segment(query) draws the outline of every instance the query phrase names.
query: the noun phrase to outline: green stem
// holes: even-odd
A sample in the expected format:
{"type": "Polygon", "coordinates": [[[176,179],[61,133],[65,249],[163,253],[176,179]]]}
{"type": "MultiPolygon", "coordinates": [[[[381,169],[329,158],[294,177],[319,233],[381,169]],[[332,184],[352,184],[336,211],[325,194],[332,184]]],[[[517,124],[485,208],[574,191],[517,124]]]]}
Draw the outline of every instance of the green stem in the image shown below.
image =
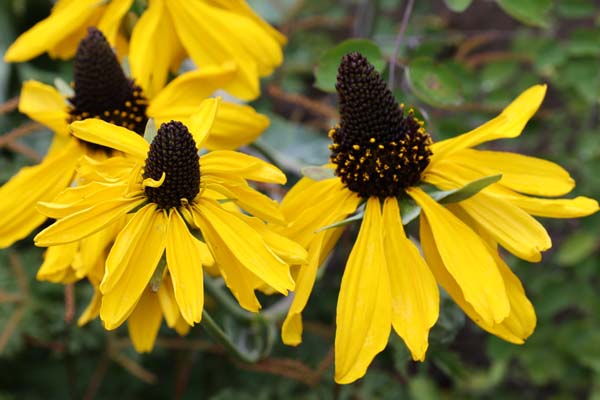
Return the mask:
{"type": "Polygon", "coordinates": [[[241,361],[247,363],[255,363],[263,357],[263,352],[259,351],[249,352],[240,349],[233,343],[229,337],[217,324],[206,310],[203,310],[202,326],[214,339],[220,343],[234,356],[241,361]]]}
{"type": "Polygon", "coordinates": [[[222,287],[217,281],[205,275],[204,284],[205,288],[219,303],[225,307],[230,314],[239,319],[246,321],[255,321],[258,319],[256,314],[243,310],[234,300],[221,289],[222,287]]]}

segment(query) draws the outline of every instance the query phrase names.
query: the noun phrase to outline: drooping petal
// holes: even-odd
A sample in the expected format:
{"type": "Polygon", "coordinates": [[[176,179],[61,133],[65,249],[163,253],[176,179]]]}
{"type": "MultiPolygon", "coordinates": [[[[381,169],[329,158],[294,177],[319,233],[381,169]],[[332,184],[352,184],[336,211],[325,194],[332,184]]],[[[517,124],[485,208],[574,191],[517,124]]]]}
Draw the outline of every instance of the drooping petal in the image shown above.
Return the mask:
{"type": "Polygon", "coordinates": [[[168,1],[167,6],[171,16],[176,23],[175,28],[183,45],[194,62],[199,66],[219,64],[226,60],[235,60],[238,65],[240,72],[236,80],[238,84],[224,89],[245,100],[251,100],[259,94],[258,77],[270,74],[275,66],[279,65],[282,60],[282,51],[279,43],[266,31],[251,18],[225,10],[204,2],[177,1],[168,1]]]}
{"type": "Polygon", "coordinates": [[[460,287],[465,298],[488,324],[499,323],[507,317],[510,311],[510,307],[503,281],[491,254],[482,241],[472,230],[449,211],[429,197],[422,189],[414,187],[407,189],[407,192],[422,209],[421,217],[426,219],[431,227],[436,245],[446,269],[460,287]]]}
{"type": "Polygon", "coordinates": [[[71,140],[66,147],[56,154],[46,157],[39,165],[23,168],[4,185],[0,189],[0,248],[4,248],[25,237],[46,220],[46,217],[37,211],[34,205],[39,201],[49,201],[62,190],[69,185],[73,178],[77,159],[81,154],[80,150],[75,141],[71,140]]]}
{"type": "Polygon", "coordinates": [[[69,278],[72,274],[70,270],[79,246],[77,243],[71,243],[69,244],[49,247],[46,251],[43,264],[41,266],[36,275],[36,279],[42,281],[46,281],[58,283],[71,283],[64,279],[69,278]]]}
{"type": "Polygon", "coordinates": [[[431,147],[433,154],[430,162],[433,164],[446,156],[462,149],[474,147],[482,143],[502,138],[514,138],[521,134],[522,130],[540,106],[544,98],[547,89],[546,85],[536,85],[531,87],[519,95],[510,105],[505,108],[499,116],[487,122],[483,125],[471,131],[455,137],[435,143],[431,147]]]}
{"type": "Polygon", "coordinates": [[[281,336],[283,341],[286,345],[297,346],[302,342],[302,333],[303,329],[302,318],[302,313],[305,308],[314,285],[318,269],[329,252],[343,231],[343,227],[324,231],[316,235],[309,245],[308,250],[309,257],[307,264],[301,265],[296,280],[296,286],[293,300],[282,326],[281,336]]]}
{"type": "Polygon", "coordinates": [[[129,336],[135,349],[138,353],[143,353],[152,351],[160,326],[162,319],[162,314],[157,294],[148,289],[146,289],[133,311],[128,319],[129,336]]]}
{"type": "MultiPolygon", "coordinates": [[[[84,277],[95,267],[99,259],[103,259],[106,257],[107,251],[110,245],[116,237],[115,227],[109,226],[81,240],[80,245],[80,261],[75,269],[78,277],[84,277]]],[[[125,216],[121,220],[114,223],[122,228],[125,226],[125,216]]]]}
{"type": "Polygon", "coordinates": [[[105,276],[100,285],[100,289],[103,295],[103,299],[100,314],[106,329],[111,330],[119,326],[129,315],[138,302],[149,282],[156,268],[163,253],[165,246],[168,218],[164,210],[157,210],[155,204],[150,204],[137,211],[117,237],[106,262],[105,276]]]}
{"type": "Polygon", "coordinates": [[[452,298],[471,319],[483,329],[511,343],[520,344],[531,334],[535,326],[535,314],[530,302],[526,297],[522,285],[505,264],[500,262],[497,254],[493,255],[494,259],[503,279],[510,305],[510,314],[500,323],[487,322],[473,307],[465,298],[460,286],[448,272],[441,258],[429,224],[426,218],[421,218],[420,223],[421,242],[426,260],[437,280],[452,298]]]}
{"type": "Polygon", "coordinates": [[[201,321],[204,301],[203,276],[201,258],[201,251],[198,242],[189,231],[183,219],[176,210],[172,210],[170,214],[170,219],[167,234],[166,248],[167,266],[171,276],[176,300],[181,314],[188,324],[192,325],[201,321]]]}
{"type": "Polygon", "coordinates": [[[208,153],[200,157],[200,162],[203,174],[212,174],[225,177],[230,176],[261,182],[266,182],[283,184],[287,181],[284,173],[276,167],[269,163],[258,158],[238,152],[226,150],[217,150],[208,153]]]}
{"type": "Polygon", "coordinates": [[[491,192],[491,195],[507,200],[519,207],[528,213],[535,216],[553,218],[574,218],[587,216],[595,213],[600,209],[597,201],[588,197],[580,196],[570,199],[550,199],[525,196],[509,190],[491,192]]]}
{"type": "Polygon", "coordinates": [[[471,226],[475,225],[480,227],[494,238],[499,244],[518,257],[531,262],[541,262],[541,252],[548,250],[552,244],[550,237],[543,226],[526,212],[508,202],[483,193],[478,194],[451,207],[452,211],[462,220],[471,226]]]}
{"type": "Polygon", "coordinates": [[[204,181],[205,187],[221,193],[225,198],[230,200],[249,213],[267,221],[277,223],[282,225],[286,223],[279,208],[279,204],[274,200],[252,188],[242,179],[237,182],[226,179],[214,179],[214,176],[207,176],[204,181]],[[211,183],[216,180],[220,183],[211,183]]]}
{"type": "Polygon", "coordinates": [[[67,36],[81,27],[81,23],[86,20],[96,11],[96,7],[99,5],[97,0],[82,0],[70,2],[67,6],[54,9],[50,16],[43,20],[21,35],[17,39],[9,48],[3,57],[6,62],[20,62],[29,60],[45,52],[56,45],[67,36]]]}
{"type": "Polygon", "coordinates": [[[141,136],[134,132],[122,127],[110,124],[100,119],[88,119],[81,121],[76,121],[70,125],[73,135],[84,141],[93,143],[121,151],[138,159],[145,160],[149,149],[149,144],[141,136]]]}
{"type": "Polygon", "coordinates": [[[180,58],[183,48],[177,36],[173,22],[169,16],[165,4],[165,0],[152,0],[134,27],[131,37],[129,59],[132,75],[143,89],[145,94],[151,99],[160,92],[167,80],[169,71],[180,58]]]}
{"type": "Polygon", "coordinates": [[[161,282],[158,292],[158,296],[162,311],[168,326],[171,328],[173,328],[177,322],[178,318],[181,316],[180,311],[175,298],[173,286],[171,278],[169,274],[165,274],[161,282]]]}
{"type": "Polygon", "coordinates": [[[282,202],[281,209],[289,223],[283,231],[284,234],[306,247],[314,237],[317,230],[342,220],[355,211],[361,200],[355,193],[345,188],[338,177],[317,182],[307,178],[303,178],[287,193],[282,202]]]}
{"type": "Polygon", "coordinates": [[[436,281],[416,246],[406,237],[402,223],[397,198],[389,198],[384,201],[383,213],[384,247],[392,298],[392,325],[399,336],[403,338],[412,355],[413,360],[423,361],[428,347],[428,336],[429,330],[437,320],[439,312],[439,293],[436,281]]]}
{"type": "Polygon", "coordinates": [[[383,227],[381,209],[378,198],[370,198],[367,202],[365,215],[356,241],[347,262],[341,284],[336,314],[335,363],[335,381],[341,384],[350,383],[362,377],[375,356],[385,348],[390,334],[392,321],[392,303],[389,279],[383,245],[383,227]]]}
{"type": "Polygon", "coordinates": [[[34,239],[36,245],[44,247],[76,241],[88,236],[111,224],[117,219],[128,213],[131,210],[144,203],[147,199],[138,197],[139,198],[121,198],[105,201],[86,209],[74,213],[64,218],[57,221],[53,224],[39,233],[34,239]]]}
{"type": "Polygon", "coordinates": [[[199,199],[198,204],[193,207],[195,221],[200,227],[207,244],[214,255],[217,263],[221,263],[220,257],[235,259],[251,272],[277,291],[284,294],[293,289],[294,284],[289,271],[289,266],[273,254],[259,234],[235,214],[222,209],[217,202],[207,199],[199,199]]]}
{"type": "Polygon", "coordinates": [[[251,217],[241,214],[240,217],[249,225],[254,229],[261,234],[268,246],[272,250],[287,263],[291,265],[296,264],[303,264],[307,262],[308,258],[307,251],[299,244],[285,236],[279,234],[274,231],[262,221],[255,217],[251,217]]]}
{"type": "Polygon", "coordinates": [[[69,117],[66,101],[58,91],[53,86],[47,85],[37,81],[30,80],[23,83],[19,100],[19,111],[34,120],[48,127],[56,133],[60,135],[69,135],[68,122],[69,117]]]}
{"type": "Polygon", "coordinates": [[[490,175],[502,174],[501,184],[521,193],[542,196],[561,196],[571,191],[575,185],[574,181],[566,170],[557,164],[538,158],[507,152],[485,151],[470,149],[464,149],[451,155],[448,160],[479,171],[484,175],[490,175]]]}
{"type": "Polygon", "coordinates": [[[232,63],[226,63],[222,65],[210,65],[198,70],[184,73],[173,80],[153,98],[147,111],[148,115],[159,120],[164,119],[178,119],[189,116],[197,110],[199,105],[218,89],[221,88],[236,75],[236,66],[232,63]]]}
{"type": "Polygon", "coordinates": [[[102,297],[99,290],[95,287],[93,296],[88,305],[77,321],[77,325],[80,327],[86,324],[90,321],[98,317],[100,311],[101,301],[102,297]]]}
{"type": "Polygon", "coordinates": [[[112,47],[116,46],[118,35],[122,20],[131,7],[133,0],[114,0],[109,2],[105,9],[101,18],[97,25],[98,29],[102,32],[112,47]]]}
{"type": "Polygon", "coordinates": [[[269,119],[264,115],[256,112],[252,107],[224,101],[221,102],[213,125],[210,133],[204,146],[209,149],[214,149],[233,150],[248,144],[252,142],[266,130],[270,123],[269,119]]]}

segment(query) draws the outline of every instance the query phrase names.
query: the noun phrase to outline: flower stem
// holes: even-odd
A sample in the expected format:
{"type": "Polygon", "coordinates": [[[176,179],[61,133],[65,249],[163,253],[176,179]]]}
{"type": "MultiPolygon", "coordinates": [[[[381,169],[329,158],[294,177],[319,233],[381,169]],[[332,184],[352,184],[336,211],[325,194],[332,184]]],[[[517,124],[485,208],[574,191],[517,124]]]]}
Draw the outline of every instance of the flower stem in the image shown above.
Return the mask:
{"type": "Polygon", "coordinates": [[[203,310],[203,314],[201,326],[217,341],[223,345],[232,355],[241,361],[247,363],[255,363],[263,357],[263,351],[253,351],[251,352],[242,350],[235,345],[230,338],[217,324],[206,310],[203,310]]]}

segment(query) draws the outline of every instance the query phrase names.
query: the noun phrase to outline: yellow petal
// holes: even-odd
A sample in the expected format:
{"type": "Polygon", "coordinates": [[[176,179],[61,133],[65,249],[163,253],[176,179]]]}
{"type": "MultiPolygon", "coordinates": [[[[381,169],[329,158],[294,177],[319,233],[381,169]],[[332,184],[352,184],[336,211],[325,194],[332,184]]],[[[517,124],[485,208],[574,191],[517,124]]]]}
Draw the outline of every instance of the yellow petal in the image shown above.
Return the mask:
{"type": "Polygon", "coordinates": [[[335,381],[341,384],[350,383],[362,377],[375,356],[385,348],[390,334],[392,319],[392,302],[387,268],[383,245],[383,227],[381,209],[378,198],[370,198],[367,203],[365,215],[358,236],[350,254],[343,276],[338,300],[336,316],[335,359],[335,381]]]}
{"type": "Polygon", "coordinates": [[[49,247],[46,251],[44,258],[44,261],[37,273],[36,278],[41,281],[48,281],[58,283],[69,283],[64,281],[65,278],[69,276],[72,263],[74,259],[79,246],[76,242],[71,244],[49,247]]]}
{"type": "Polygon", "coordinates": [[[162,314],[157,294],[154,293],[147,289],[142,296],[140,300],[128,319],[129,336],[135,349],[138,353],[143,353],[152,351],[160,326],[162,319],[162,314]]]}
{"type": "Polygon", "coordinates": [[[286,182],[285,174],[275,166],[258,158],[238,152],[226,150],[216,150],[204,155],[200,157],[200,163],[203,174],[212,174],[220,176],[232,176],[260,182],[267,182],[283,184],[286,182]]]}
{"type": "Polygon", "coordinates": [[[204,301],[203,282],[203,276],[201,260],[201,250],[199,249],[198,240],[193,237],[189,231],[183,219],[176,210],[172,210],[170,214],[170,219],[167,234],[166,250],[167,264],[172,280],[176,300],[182,316],[188,324],[192,325],[201,321],[204,301]]]}
{"type": "Polygon", "coordinates": [[[503,262],[499,262],[498,254],[493,254],[494,259],[504,281],[511,308],[510,314],[499,324],[487,322],[465,299],[461,288],[448,272],[444,265],[436,246],[430,226],[426,218],[421,218],[421,242],[426,259],[436,279],[467,315],[478,325],[483,329],[509,342],[519,344],[523,343],[524,339],[530,335],[535,325],[535,314],[532,306],[525,296],[523,288],[518,280],[503,262]]]}
{"type": "Polygon", "coordinates": [[[220,257],[234,258],[252,273],[258,277],[274,289],[283,294],[295,287],[289,271],[289,266],[273,254],[259,234],[241,219],[234,214],[224,210],[214,201],[206,199],[201,199],[193,209],[198,217],[195,221],[200,227],[207,244],[214,255],[217,263],[221,263],[220,257]]]}
{"type": "Polygon", "coordinates": [[[502,174],[500,183],[518,192],[541,196],[561,196],[571,191],[575,185],[575,181],[570,177],[569,173],[557,164],[538,158],[507,152],[484,151],[469,149],[465,149],[452,155],[448,161],[459,163],[469,168],[475,169],[483,174],[488,176],[502,174]]]}
{"type": "MultiPolygon", "coordinates": [[[[80,243],[80,262],[76,270],[77,276],[84,277],[95,267],[99,260],[104,260],[107,254],[107,250],[114,240],[116,236],[115,233],[115,229],[112,225],[103,229],[94,234],[82,239],[80,243]]],[[[125,226],[123,219],[114,223],[118,225],[122,228],[125,226]]]]}
{"type": "Polygon", "coordinates": [[[30,80],[23,83],[19,101],[19,111],[34,120],[48,127],[59,135],[68,135],[69,131],[67,122],[69,118],[67,102],[58,91],[53,87],[33,80],[30,80]]]}
{"type": "Polygon", "coordinates": [[[21,35],[17,39],[9,48],[3,57],[6,62],[19,62],[26,61],[39,55],[45,52],[57,44],[67,36],[79,28],[81,23],[90,17],[95,11],[98,4],[98,0],[81,0],[76,2],[72,2],[67,6],[53,10],[50,16],[43,20],[21,35]]]}
{"type": "Polygon", "coordinates": [[[59,152],[45,158],[39,165],[23,168],[4,185],[0,189],[0,248],[9,246],[28,235],[37,227],[46,220],[46,217],[38,212],[35,207],[37,201],[48,201],[52,199],[62,190],[69,185],[73,178],[77,159],[81,153],[75,141],[71,140],[68,145],[59,152]]]}
{"type": "Polygon", "coordinates": [[[316,230],[342,220],[355,211],[361,200],[355,193],[345,188],[338,177],[317,182],[303,178],[287,193],[282,202],[281,207],[285,217],[290,221],[283,231],[284,234],[306,247],[314,237],[316,230]]]}
{"type": "Polygon", "coordinates": [[[167,12],[164,0],[152,0],[134,27],[131,37],[129,59],[132,75],[137,83],[143,88],[146,95],[152,99],[160,92],[168,78],[169,70],[183,51],[180,41],[177,37],[173,23],[167,12]]]}
{"type": "Polygon", "coordinates": [[[99,291],[95,287],[93,296],[88,305],[77,321],[77,325],[80,327],[86,324],[90,321],[98,317],[100,309],[101,301],[102,296],[99,291]]]}
{"type": "MultiPolygon", "coordinates": [[[[148,257],[148,265],[155,259],[157,264],[164,249],[167,229],[167,222],[164,214],[164,210],[157,210],[157,205],[153,203],[149,203],[134,213],[125,226],[121,229],[116,237],[106,262],[105,274],[100,286],[101,293],[105,294],[113,290],[120,280],[122,275],[128,268],[130,264],[139,264],[138,257],[140,256],[139,252],[143,252],[145,257],[148,257]],[[148,240],[153,240],[152,244],[157,246],[150,247],[148,240]],[[144,246],[148,246],[148,250],[144,252],[144,246]]],[[[152,266],[147,266],[153,273],[154,269],[152,266]]]]}
{"type": "Polygon", "coordinates": [[[384,231],[384,247],[392,298],[392,324],[394,329],[407,345],[414,361],[423,361],[428,347],[428,337],[429,329],[436,323],[439,313],[439,293],[436,281],[416,246],[406,237],[402,223],[400,212],[396,198],[387,198],[384,203],[383,211],[384,231]]]}
{"type": "Polygon", "coordinates": [[[193,136],[195,142],[198,149],[202,148],[212,129],[213,124],[215,120],[217,112],[220,106],[220,98],[214,99],[207,99],[202,102],[199,109],[187,120],[184,121],[188,123],[189,130],[193,136]]]}
{"type": "Polygon", "coordinates": [[[287,44],[287,38],[271,26],[252,10],[245,0],[213,0],[213,3],[218,3],[222,7],[234,11],[239,14],[252,19],[252,21],[260,25],[260,27],[269,33],[276,41],[282,45],[287,44]]]}
{"type": "Polygon", "coordinates": [[[137,211],[123,230],[118,235],[106,262],[106,270],[104,278],[100,285],[100,289],[103,295],[103,299],[100,314],[106,329],[111,330],[119,326],[129,315],[138,302],[149,282],[155,270],[164,251],[168,219],[163,210],[156,210],[156,204],[150,204],[137,211]]]}
{"type": "Polygon", "coordinates": [[[202,69],[184,73],[173,80],[153,98],[147,111],[149,116],[159,119],[178,119],[182,117],[186,117],[198,111],[198,106],[217,90],[221,88],[236,75],[236,66],[232,63],[228,63],[221,65],[210,65],[202,68],[202,69]]]}
{"type": "Polygon", "coordinates": [[[594,199],[581,196],[571,199],[552,199],[538,198],[521,195],[517,193],[508,190],[500,192],[500,191],[490,193],[493,195],[503,199],[509,201],[522,209],[528,213],[535,216],[553,218],[574,218],[587,216],[596,213],[599,209],[598,202],[594,199]]]}
{"type": "Polygon", "coordinates": [[[181,315],[175,298],[173,286],[171,278],[169,274],[165,274],[160,285],[158,292],[158,296],[162,311],[168,326],[172,329],[176,324],[178,319],[181,315]]]}
{"type": "Polygon", "coordinates": [[[213,150],[221,149],[226,150],[232,150],[246,145],[252,142],[262,134],[268,127],[270,123],[269,119],[265,116],[255,111],[252,107],[223,101],[220,105],[213,125],[204,147],[213,150]]]}
{"type": "Polygon", "coordinates": [[[433,154],[431,161],[433,163],[454,152],[467,148],[474,147],[482,143],[502,138],[513,138],[519,136],[527,123],[535,113],[541,104],[544,98],[547,89],[546,85],[536,85],[531,87],[518,96],[510,105],[505,108],[499,116],[487,122],[483,125],[471,131],[450,139],[435,143],[431,147],[433,154]]]}
{"type": "Polygon", "coordinates": [[[258,75],[263,76],[270,74],[274,68],[282,62],[282,51],[279,43],[266,31],[250,18],[215,7],[205,2],[171,1],[167,4],[171,16],[176,23],[175,28],[183,45],[194,62],[199,66],[220,64],[227,60],[235,60],[241,72],[236,79],[238,86],[225,88],[237,96],[241,96],[245,100],[250,100],[259,94],[258,75]]]}
{"type": "Polygon", "coordinates": [[[120,198],[101,202],[94,206],[77,212],[57,221],[53,224],[41,232],[34,238],[36,246],[48,247],[48,246],[67,243],[79,240],[92,234],[109,225],[119,218],[146,201],[145,198],[137,198],[125,199],[120,198]]]}
{"type": "Polygon", "coordinates": [[[288,238],[275,232],[261,220],[257,218],[246,216],[240,213],[240,216],[245,222],[262,235],[269,248],[270,248],[288,264],[302,264],[306,263],[308,259],[308,255],[304,247],[288,238]]]}
{"type": "Polygon", "coordinates": [[[503,281],[491,254],[482,241],[471,229],[445,208],[437,203],[419,188],[408,188],[407,192],[423,210],[421,217],[426,219],[431,227],[436,245],[446,269],[459,285],[465,298],[483,318],[489,324],[502,322],[508,315],[510,308],[503,281]]]}
{"type": "Polygon", "coordinates": [[[479,227],[493,237],[496,241],[513,254],[525,260],[532,262],[541,262],[541,252],[548,250],[552,245],[550,237],[543,226],[526,212],[508,202],[483,193],[478,194],[458,204],[449,207],[459,218],[469,225],[479,227]]]}
{"type": "Polygon", "coordinates": [[[121,22],[125,15],[129,10],[134,0],[111,0],[108,4],[104,11],[102,16],[97,26],[100,31],[104,34],[107,40],[113,48],[116,46],[117,38],[121,24],[121,22]]]}
{"type": "Polygon", "coordinates": [[[100,119],[87,119],[82,121],[76,121],[70,125],[73,135],[84,141],[93,143],[121,151],[134,157],[141,160],[145,160],[149,149],[149,144],[141,136],[134,132],[122,127],[110,124],[100,119]]]}
{"type": "Polygon", "coordinates": [[[287,315],[283,323],[281,334],[282,340],[285,344],[294,346],[299,345],[302,341],[302,333],[303,329],[302,320],[302,313],[307,303],[315,282],[317,271],[323,260],[329,253],[343,231],[343,229],[337,228],[324,231],[316,235],[309,245],[308,250],[309,258],[307,263],[301,266],[297,276],[295,280],[296,284],[295,293],[287,315]]]}
{"type": "Polygon", "coordinates": [[[214,177],[206,177],[205,182],[205,187],[216,191],[223,194],[226,198],[232,200],[240,207],[249,213],[266,221],[277,223],[283,225],[285,221],[283,216],[276,201],[252,188],[243,180],[234,183],[224,179],[219,183],[210,183],[214,177]]]}

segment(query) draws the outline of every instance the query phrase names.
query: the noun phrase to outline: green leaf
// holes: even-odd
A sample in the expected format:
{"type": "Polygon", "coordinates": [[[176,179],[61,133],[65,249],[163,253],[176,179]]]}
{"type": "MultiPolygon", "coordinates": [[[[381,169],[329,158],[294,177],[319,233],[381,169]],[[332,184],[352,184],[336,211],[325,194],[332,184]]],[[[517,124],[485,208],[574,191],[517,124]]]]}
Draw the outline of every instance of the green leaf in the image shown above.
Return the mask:
{"type": "Polygon", "coordinates": [[[363,217],[365,212],[365,207],[366,206],[362,205],[357,210],[355,214],[345,219],[329,225],[320,228],[315,231],[316,234],[325,230],[339,227],[344,226],[353,222],[356,221],[362,220],[363,217]]]}
{"type": "Polygon", "coordinates": [[[467,199],[473,196],[488,186],[499,181],[503,175],[499,174],[498,175],[488,176],[471,182],[463,187],[458,189],[431,194],[432,197],[442,204],[459,202],[467,199]]]}
{"type": "Polygon", "coordinates": [[[326,167],[314,166],[310,166],[306,167],[303,167],[301,170],[302,175],[316,181],[319,181],[335,177],[334,169],[326,167]]]}
{"type": "Polygon", "coordinates": [[[448,8],[454,12],[455,12],[459,13],[464,11],[469,7],[472,2],[472,0],[444,0],[445,3],[448,8]]]}
{"type": "Polygon", "coordinates": [[[460,82],[456,77],[451,68],[444,64],[437,64],[431,58],[424,57],[414,59],[406,70],[407,80],[413,92],[419,99],[428,104],[441,108],[449,106],[455,106],[461,104],[463,100],[462,91],[460,82]]]}
{"type": "Polygon", "coordinates": [[[567,49],[568,53],[574,56],[596,56],[600,55],[600,30],[596,29],[577,29],[571,33],[567,49]]]}
{"type": "Polygon", "coordinates": [[[525,24],[533,26],[547,28],[550,23],[548,13],[552,4],[552,0],[496,0],[500,7],[508,14],[514,18],[525,24]]]}
{"type": "Polygon", "coordinates": [[[558,14],[566,18],[585,18],[590,16],[594,14],[595,10],[593,1],[589,0],[571,0],[567,1],[560,1],[556,3],[558,14]]]}
{"type": "Polygon", "coordinates": [[[575,266],[582,262],[591,255],[598,247],[600,243],[599,239],[594,235],[588,232],[583,231],[574,234],[567,239],[561,246],[556,259],[558,264],[565,266],[575,266]]]}
{"type": "Polygon", "coordinates": [[[350,39],[343,42],[337,46],[325,52],[321,57],[315,70],[315,77],[316,79],[315,86],[320,89],[327,92],[335,92],[335,86],[337,78],[337,70],[342,57],[347,54],[353,52],[359,52],[365,56],[374,66],[377,71],[381,73],[386,66],[386,62],[381,51],[377,45],[371,41],[364,39],[350,39]]]}
{"type": "Polygon", "coordinates": [[[487,92],[491,92],[508,84],[519,69],[519,64],[515,61],[503,61],[486,64],[482,71],[480,84],[482,89],[487,92]]]}

